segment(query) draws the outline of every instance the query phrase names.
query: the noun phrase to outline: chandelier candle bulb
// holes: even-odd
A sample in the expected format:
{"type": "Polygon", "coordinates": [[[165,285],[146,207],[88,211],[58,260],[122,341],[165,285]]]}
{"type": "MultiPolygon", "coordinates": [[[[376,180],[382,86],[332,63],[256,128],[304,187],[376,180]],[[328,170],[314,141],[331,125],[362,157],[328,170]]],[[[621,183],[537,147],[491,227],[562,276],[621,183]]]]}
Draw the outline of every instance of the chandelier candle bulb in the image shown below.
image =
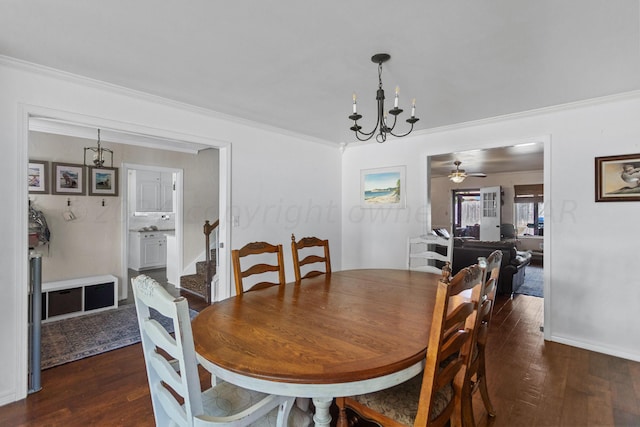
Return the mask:
{"type": "Polygon", "coordinates": [[[395,96],[394,107],[397,108],[398,108],[399,94],[399,88],[397,85],[395,91],[395,96]]]}
{"type": "Polygon", "coordinates": [[[356,95],[357,94],[353,93],[353,113],[356,114],[357,112],[356,95]]]}
{"type": "Polygon", "coordinates": [[[412,100],[412,104],[411,117],[415,117],[415,106],[416,100],[415,98],[412,100]]]}

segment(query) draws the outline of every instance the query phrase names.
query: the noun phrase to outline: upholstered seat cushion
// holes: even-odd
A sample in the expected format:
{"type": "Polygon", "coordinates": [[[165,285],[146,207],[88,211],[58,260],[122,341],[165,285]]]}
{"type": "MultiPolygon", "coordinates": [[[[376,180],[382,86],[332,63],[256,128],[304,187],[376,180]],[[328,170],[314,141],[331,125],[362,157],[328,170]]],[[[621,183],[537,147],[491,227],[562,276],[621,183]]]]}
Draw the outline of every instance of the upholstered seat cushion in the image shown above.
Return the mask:
{"type": "MultiPolygon", "coordinates": [[[[244,389],[234,385],[218,380],[215,386],[203,392],[202,396],[205,415],[212,416],[227,416],[239,413],[255,404],[267,395],[256,391],[244,389]]],[[[312,419],[310,415],[302,411],[294,404],[289,416],[288,425],[295,426],[310,426],[312,419]]],[[[252,427],[275,427],[278,413],[278,409],[274,408],[267,416],[262,418],[251,424],[252,427]]]]}
{"type": "MultiPolygon", "coordinates": [[[[408,426],[412,426],[417,413],[423,374],[420,374],[405,382],[394,387],[377,392],[354,396],[353,399],[362,404],[396,421],[404,424],[408,426]]],[[[453,397],[454,391],[452,385],[447,385],[438,392],[436,394],[432,411],[430,415],[431,419],[437,417],[444,409],[453,397]]]]}

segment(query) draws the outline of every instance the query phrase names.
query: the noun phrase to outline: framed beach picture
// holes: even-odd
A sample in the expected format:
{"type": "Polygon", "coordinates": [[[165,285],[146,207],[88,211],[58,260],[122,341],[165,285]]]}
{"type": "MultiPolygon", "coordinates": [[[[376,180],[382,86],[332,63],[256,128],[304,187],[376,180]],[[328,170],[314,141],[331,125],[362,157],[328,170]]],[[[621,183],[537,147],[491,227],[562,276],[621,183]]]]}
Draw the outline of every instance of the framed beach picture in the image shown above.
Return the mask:
{"type": "Polygon", "coordinates": [[[89,167],[89,196],[118,196],[118,168],[103,167],[97,168],[89,167]]]}
{"type": "Polygon", "coordinates": [[[49,183],[49,162],[44,161],[30,160],[28,166],[28,191],[32,194],[50,194],[49,183]]]}
{"type": "Polygon", "coordinates": [[[73,164],[52,162],[53,178],[52,184],[53,194],[66,195],[85,195],[84,174],[84,166],[79,164],[73,164]]]}
{"type": "Polygon", "coordinates": [[[405,208],[405,180],[406,170],[405,166],[361,170],[361,206],[365,208],[405,208]]]}
{"type": "Polygon", "coordinates": [[[624,155],[600,157],[595,157],[595,186],[596,184],[595,199],[596,202],[633,201],[640,201],[640,154],[631,154],[629,155],[624,155]]]}

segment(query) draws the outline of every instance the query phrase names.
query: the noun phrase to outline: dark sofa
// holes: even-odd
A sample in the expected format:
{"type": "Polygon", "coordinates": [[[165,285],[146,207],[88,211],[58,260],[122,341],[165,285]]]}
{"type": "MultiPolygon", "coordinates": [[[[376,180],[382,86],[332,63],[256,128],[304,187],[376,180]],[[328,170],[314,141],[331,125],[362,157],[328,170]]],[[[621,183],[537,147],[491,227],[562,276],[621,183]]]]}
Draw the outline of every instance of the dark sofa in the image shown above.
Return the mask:
{"type": "Polygon", "coordinates": [[[488,257],[494,250],[501,250],[503,254],[497,292],[501,294],[513,294],[524,282],[526,266],[531,262],[531,253],[518,251],[517,250],[515,241],[482,241],[476,240],[455,238],[453,252],[452,270],[453,275],[463,268],[477,263],[478,257],[488,257]]]}

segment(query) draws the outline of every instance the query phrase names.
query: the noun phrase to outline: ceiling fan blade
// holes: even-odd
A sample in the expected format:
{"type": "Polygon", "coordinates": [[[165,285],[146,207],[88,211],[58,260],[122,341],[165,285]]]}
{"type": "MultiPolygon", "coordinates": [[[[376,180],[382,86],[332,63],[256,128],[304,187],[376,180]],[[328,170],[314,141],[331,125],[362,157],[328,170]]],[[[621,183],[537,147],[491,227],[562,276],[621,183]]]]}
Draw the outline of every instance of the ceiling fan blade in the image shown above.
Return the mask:
{"type": "Polygon", "coordinates": [[[467,173],[466,175],[469,177],[476,177],[485,178],[488,176],[484,173],[467,173]]]}

